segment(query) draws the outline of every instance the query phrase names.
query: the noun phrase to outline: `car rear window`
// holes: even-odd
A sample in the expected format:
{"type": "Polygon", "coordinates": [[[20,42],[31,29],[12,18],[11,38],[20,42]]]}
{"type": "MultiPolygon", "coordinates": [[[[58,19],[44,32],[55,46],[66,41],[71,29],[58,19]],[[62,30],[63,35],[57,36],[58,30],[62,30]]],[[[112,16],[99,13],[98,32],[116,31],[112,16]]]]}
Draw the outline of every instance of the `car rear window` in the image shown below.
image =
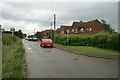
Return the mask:
{"type": "Polygon", "coordinates": [[[50,39],[42,39],[44,43],[45,42],[52,42],[52,40],[50,39]]]}

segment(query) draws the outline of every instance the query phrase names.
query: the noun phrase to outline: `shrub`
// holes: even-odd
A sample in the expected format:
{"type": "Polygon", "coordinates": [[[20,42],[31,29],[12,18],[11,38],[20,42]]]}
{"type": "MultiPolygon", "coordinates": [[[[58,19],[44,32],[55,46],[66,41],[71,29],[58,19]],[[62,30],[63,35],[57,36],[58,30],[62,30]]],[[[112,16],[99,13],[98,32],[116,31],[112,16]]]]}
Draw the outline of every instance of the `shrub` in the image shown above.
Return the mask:
{"type": "Polygon", "coordinates": [[[111,34],[105,33],[99,33],[101,34],[93,35],[87,35],[73,34],[68,34],[68,37],[66,34],[62,34],[56,35],[56,41],[55,42],[59,44],[65,45],[76,46],[92,46],[100,48],[109,49],[116,50],[120,50],[119,45],[120,47],[120,33],[115,33],[111,34]]]}

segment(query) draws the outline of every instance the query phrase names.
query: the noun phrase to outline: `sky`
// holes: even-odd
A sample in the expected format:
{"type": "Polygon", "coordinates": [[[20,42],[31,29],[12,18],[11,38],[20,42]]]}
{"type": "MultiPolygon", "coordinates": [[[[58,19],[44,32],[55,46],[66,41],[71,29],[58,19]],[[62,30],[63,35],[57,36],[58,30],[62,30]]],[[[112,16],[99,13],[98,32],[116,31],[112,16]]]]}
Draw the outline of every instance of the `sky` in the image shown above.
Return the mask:
{"type": "Polygon", "coordinates": [[[6,30],[10,30],[11,27],[13,27],[17,30],[21,29],[23,33],[29,34],[33,34],[34,32],[41,31],[52,28],[53,30],[53,25],[51,26],[52,21],[53,23],[53,15],[56,14],[56,28],[58,28],[62,25],[66,25],[71,26],[74,20],[75,21],[89,21],[97,19],[100,20],[104,19],[106,22],[110,24],[113,29],[118,30],[118,0],[83,0],[61,0],[40,0],[42,1],[34,0],[15,0],[11,0],[11,2],[7,0],[1,0],[0,5],[0,24],[2,24],[4,29],[6,30]]]}

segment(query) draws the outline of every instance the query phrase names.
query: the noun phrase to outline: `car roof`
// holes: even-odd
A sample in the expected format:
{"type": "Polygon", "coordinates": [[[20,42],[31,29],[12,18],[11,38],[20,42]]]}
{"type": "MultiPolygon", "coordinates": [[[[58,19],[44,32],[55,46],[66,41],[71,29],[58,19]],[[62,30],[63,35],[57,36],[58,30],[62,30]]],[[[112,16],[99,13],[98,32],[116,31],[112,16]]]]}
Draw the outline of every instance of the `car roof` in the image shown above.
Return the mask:
{"type": "Polygon", "coordinates": [[[44,38],[40,40],[46,41],[47,40],[51,40],[52,42],[52,39],[48,38],[44,38]]]}
{"type": "MultiPolygon", "coordinates": [[[[49,39],[51,38],[41,38],[44,39],[49,39]]],[[[51,40],[52,40],[53,39],[51,39],[51,40]]]]}

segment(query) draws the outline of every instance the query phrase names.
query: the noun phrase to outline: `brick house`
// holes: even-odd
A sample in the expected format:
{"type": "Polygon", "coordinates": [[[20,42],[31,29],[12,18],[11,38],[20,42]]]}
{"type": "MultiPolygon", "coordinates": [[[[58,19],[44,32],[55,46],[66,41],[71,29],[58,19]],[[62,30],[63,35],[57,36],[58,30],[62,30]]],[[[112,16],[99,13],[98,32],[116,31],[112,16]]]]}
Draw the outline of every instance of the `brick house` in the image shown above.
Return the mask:
{"type": "Polygon", "coordinates": [[[81,22],[83,21],[77,22],[73,22],[73,23],[70,29],[70,34],[96,34],[101,32],[105,30],[106,29],[102,26],[101,22],[96,19],[96,20],[91,21],[87,22],[81,22]]]}
{"type": "Polygon", "coordinates": [[[42,32],[37,31],[34,36],[39,39],[42,38],[42,32]]]}
{"type": "Polygon", "coordinates": [[[55,31],[56,34],[60,34],[60,29],[62,28],[57,28],[55,31]]]}
{"type": "Polygon", "coordinates": [[[69,32],[69,30],[71,26],[64,26],[62,25],[61,27],[56,30],[58,34],[67,34],[65,33],[69,32]]]}
{"type": "Polygon", "coordinates": [[[96,19],[96,20],[85,22],[81,21],[79,22],[73,22],[72,26],[61,26],[59,29],[58,33],[61,34],[65,34],[67,32],[69,34],[96,34],[104,31],[106,29],[102,26],[101,22],[96,19]]]}

